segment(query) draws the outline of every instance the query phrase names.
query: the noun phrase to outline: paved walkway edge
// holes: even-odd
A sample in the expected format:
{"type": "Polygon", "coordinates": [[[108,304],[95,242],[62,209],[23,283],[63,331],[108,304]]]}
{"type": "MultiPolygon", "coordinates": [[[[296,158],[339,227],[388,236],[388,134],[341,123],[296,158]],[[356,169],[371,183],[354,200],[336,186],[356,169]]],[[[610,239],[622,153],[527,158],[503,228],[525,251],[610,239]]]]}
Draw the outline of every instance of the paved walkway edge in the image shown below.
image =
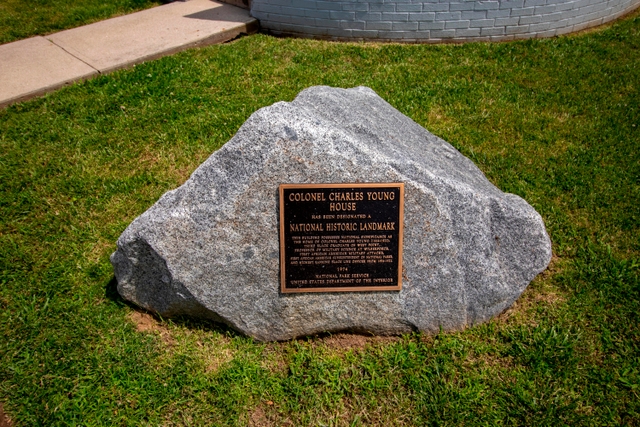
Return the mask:
{"type": "Polygon", "coordinates": [[[0,108],[37,97],[73,83],[169,55],[191,48],[227,42],[243,34],[251,34],[259,31],[259,22],[250,16],[247,10],[210,0],[191,0],[187,2],[171,3],[134,13],[45,36],[38,36],[0,46],[0,108]],[[122,43],[123,37],[129,37],[130,43],[122,43]]]}

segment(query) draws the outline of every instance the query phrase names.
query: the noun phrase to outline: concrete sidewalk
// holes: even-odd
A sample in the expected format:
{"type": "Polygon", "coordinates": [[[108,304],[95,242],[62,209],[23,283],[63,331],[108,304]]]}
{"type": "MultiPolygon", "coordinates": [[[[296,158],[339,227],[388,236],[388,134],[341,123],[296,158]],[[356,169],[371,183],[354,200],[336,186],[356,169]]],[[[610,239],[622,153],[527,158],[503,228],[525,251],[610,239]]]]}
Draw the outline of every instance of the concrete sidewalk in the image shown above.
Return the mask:
{"type": "Polygon", "coordinates": [[[245,9],[211,0],[191,0],[171,3],[127,15],[64,31],[44,37],[35,37],[0,46],[0,107],[41,95],[75,81],[174,53],[191,47],[225,42],[243,33],[252,33],[258,30],[259,24],[245,9]]]}

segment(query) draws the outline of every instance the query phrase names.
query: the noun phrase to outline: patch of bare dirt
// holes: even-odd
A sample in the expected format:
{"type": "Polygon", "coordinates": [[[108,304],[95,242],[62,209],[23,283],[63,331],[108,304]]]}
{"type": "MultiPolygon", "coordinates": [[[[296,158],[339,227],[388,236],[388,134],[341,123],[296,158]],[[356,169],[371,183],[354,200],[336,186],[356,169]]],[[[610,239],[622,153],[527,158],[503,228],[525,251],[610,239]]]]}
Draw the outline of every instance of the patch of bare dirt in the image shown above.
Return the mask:
{"type": "Polygon", "coordinates": [[[0,427],[12,427],[13,425],[12,421],[8,417],[5,413],[3,408],[3,404],[1,402],[0,404],[0,427]]]}
{"type": "Polygon", "coordinates": [[[174,346],[175,342],[168,328],[152,315],[146,312],[140,311],[133,311],[129,316],[131,320],[134,324],[138,332],[147,333],[152,333],[158,335],[165,344],[169,346],[174,346]]]}
{"type": "Polygon", "coordinates": [[[267,427],[275,425],[268,421],[268,419],[263,408],[259,406],[254,409],[254,410],[250,415],[249,422],[249,426],[254,427],[267,427]]]}
{"type": "Polygon", "coordinates": [[[370,345],[383,344],[399,341],[399,337],[395,336],[367,336],[358,334],[346,333],[338,333],[322,338],[321,341],[328,347],[335,350],[360,350],[370,345]]]}

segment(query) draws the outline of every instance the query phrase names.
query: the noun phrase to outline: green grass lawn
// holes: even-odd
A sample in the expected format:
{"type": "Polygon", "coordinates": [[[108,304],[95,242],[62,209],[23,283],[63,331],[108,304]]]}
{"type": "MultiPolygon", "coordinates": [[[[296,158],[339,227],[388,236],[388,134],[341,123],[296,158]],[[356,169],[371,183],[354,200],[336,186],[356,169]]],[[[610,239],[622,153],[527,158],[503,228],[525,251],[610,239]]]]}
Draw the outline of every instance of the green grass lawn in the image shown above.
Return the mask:
{"type": "Polygon", "coordinates": [[[70,86],[47,96],[0,110],[0,401],[16,426],[121,425],[139,426],[246,425],[261,426],[566,425],[595,426],[640,425],[640,19],[637,14],[613,26],[578,36],[500,44],[429,45],[343,44],[255,35],[227,44],[193,50],[70,86]],[[553,242],[554,260],[509,311],[489,323],[455,333],[428,336],[416,334],[386,339],[338,335],[267,344],[257,343],[216,324],[185,319],[155,319],[126,304],[117,295],[109,257],[122,230],[166,191],[180,185],[200,163],[229,139],[254,110],[281,100],[291,100],[302,88],[320,84],[343,87],[367,85],[402,112],[445,139],[474,161],[499,188],[522,196],[542,214],[553,242]]]}
{"type": "Polygon", "coordinates": [[[0,0],[0,44],[14,41],[38,35],[43,35],[105,19],[118,15],[129,13],[156,5],[161,4],[163,0],[77,0],[73,1],[65,0],[0,0]]]}

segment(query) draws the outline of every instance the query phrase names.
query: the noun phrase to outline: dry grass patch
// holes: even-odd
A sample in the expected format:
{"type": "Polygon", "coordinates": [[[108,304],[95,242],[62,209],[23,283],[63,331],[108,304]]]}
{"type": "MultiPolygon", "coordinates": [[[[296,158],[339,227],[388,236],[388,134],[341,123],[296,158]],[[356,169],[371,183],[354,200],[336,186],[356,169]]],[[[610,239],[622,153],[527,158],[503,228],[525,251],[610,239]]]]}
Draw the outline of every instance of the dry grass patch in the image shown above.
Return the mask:
{"type": "Polygon", "coordinates": [[[215,373],[224,365],[232,361],[237,353],[234,350],[225,346],[216,345],[212,345],[212,343],[203,343],[199,341],[197,343],[197,352],[204,364],[206,374],[207,373],[215,373]]]}
{"type": "Polygon", "coordinates": [[[250,427],[293,427],[297,425],[288,418],[282,419],[272,408],[274,404],[271,400],[266,402],[262,403],[256,407],[248,414],[247,425],[250,427]]]}
{"type": "Polygon", "coordinates": [[[331,418],[331,422],[324,425],[329,425],[339,427],[364,426],[371,427],[403,427],[415,425],[415,420],[411,417],[405,414],[412,412],[411,403],[408,394],[396,393],[388,397],[374,405],[359,396],[342,399],[342,409],[331,418]]]}
{"type": "Polygon", "coordinates": [[[233,345],[232,339],[225,335],[216,331],[205,328],[195,328],[177,324],[179,325],[172,324],[172,335],[177,342],[178,351],[191,354],[200,362],[206,374],[215,373],[222,367],[232,361],[235,357],[237,353],[237,349],[233,345]]]}
{"type": "Polygon", "coordinates": [[[83,257],[87,260],[93,263],[98,263],[102,259],[109,256],[115,249],[114,242],[103,239],[99,239],[91,248],[88,253],[83,257]]]}
{"type": "MultiPolygon", "coordinates": [[[[512,356],[499,355],[491,353],[484,353],[480,354],[472,353],[467,357],[463,363],[463,365],[469,368],[479,368],[484,369],[495,368],[504,369],[511,371],[516,368],[516,364],[512,356]]],[[[492,374],[496,371],[492,369],[492,374]]]]}
{"type": "Polygon", "coordinates": [[[261,362],[261,367],[273,374],[286,374],[289,364],[285,351],[283,351],[283,345],[279,343],[269,343],[266,344],[262,354],[263,358],[261,362]]]}

